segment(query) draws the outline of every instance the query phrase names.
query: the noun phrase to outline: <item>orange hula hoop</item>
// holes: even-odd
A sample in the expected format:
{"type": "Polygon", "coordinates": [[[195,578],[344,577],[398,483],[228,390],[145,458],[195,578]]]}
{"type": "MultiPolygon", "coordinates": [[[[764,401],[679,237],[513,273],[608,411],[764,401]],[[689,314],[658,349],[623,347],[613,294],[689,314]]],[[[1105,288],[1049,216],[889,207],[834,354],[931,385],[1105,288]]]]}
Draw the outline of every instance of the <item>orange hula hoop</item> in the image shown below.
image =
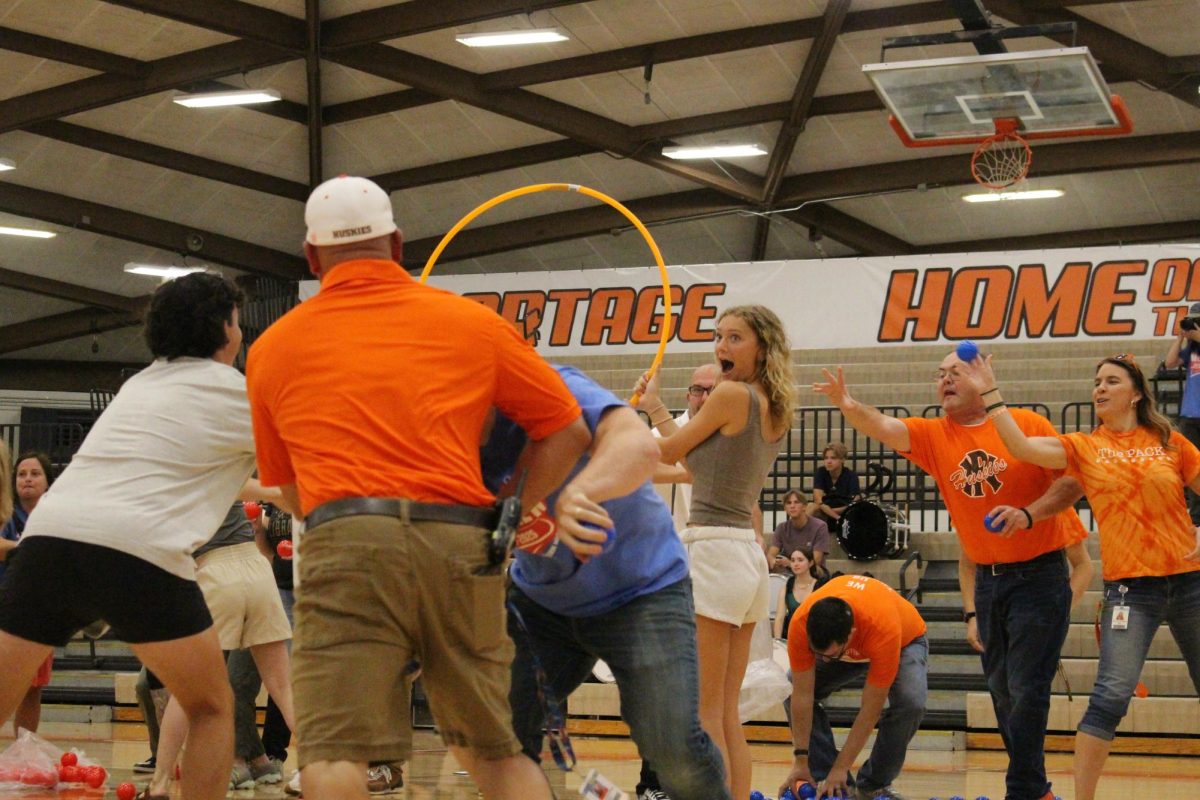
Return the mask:
{"type": "MultiPolygon", "coordinates": [[[[419,279],[419,283],[425,283],[438,258],[455,236],[472,221],[490,209],[517,197],[542,191],[570,191],[582,194],[605,203],[620,212],[642,235],[650,249],[659,268],[663,287],[664,319],[658,349],[647,375],[647,379],[653,376],[661,364],[667,343],[671,335],[670,284],[665,264],[658,246],[646,227],[627,207],[608,195],[581,185],[564,183],[545,183],[525,186],[498,195],[478,206],[462,218],[441,240],[428,259],[419,279]]],[[[637,406],[642,396],[636,392],[629,402],[633,406],[637,406]]]]}

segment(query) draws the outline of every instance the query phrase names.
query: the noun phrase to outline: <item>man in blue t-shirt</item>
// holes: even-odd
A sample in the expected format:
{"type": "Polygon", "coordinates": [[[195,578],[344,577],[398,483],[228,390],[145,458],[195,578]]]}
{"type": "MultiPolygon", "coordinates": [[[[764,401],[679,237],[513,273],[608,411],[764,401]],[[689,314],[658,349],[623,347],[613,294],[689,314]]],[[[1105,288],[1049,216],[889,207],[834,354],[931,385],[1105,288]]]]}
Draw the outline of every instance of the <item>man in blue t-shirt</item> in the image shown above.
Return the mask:
{"type": "MultiPolygon", "coordinates": [[[[1179,334],[1173,341],[1164,360],[1164,366],[1169,369],[1184,366],[1185,380],[1178,421],[1179,430],[1194,444],[1200,447],[1200,303],[1193,303],[1189,309],[1188,315],[1181,321],[1179,334]]],[[[1187,493],[1189,511],[1193,525],[1200,525],[1200,496],[1188,488],[1187,493]]]]}
{"type": "MultiPolygon", "coordinates": [[[[565,482],[523,519],[510,578],[508,628],[516,646],[510,695],[515,732],[529,758],[541,761],[543,717],[533,659],[536,654],[556,698],[564,699],[581,684],[599,658],[607,662],[617,680],[623,716],[643,757],[653,765],[672,800],[729,800],[721,757],[699,722],[696,633],[686,553],[674,529],[671,513],[650,482],[660,452],[648,429],[628,405],[573,367],[555,366],[579,404],[594,441],[565,482]],[[585,539],[580,530],[560,531],[549,509],[587,508],[597,502],[613,521],[612,537],[582,561],[568,547],[554,547],[559,535],[585,539]]],[[[482,455],[484,481],[493,492],[510,479],[526,440],[523,430],[500,414],[482,455]]]]}

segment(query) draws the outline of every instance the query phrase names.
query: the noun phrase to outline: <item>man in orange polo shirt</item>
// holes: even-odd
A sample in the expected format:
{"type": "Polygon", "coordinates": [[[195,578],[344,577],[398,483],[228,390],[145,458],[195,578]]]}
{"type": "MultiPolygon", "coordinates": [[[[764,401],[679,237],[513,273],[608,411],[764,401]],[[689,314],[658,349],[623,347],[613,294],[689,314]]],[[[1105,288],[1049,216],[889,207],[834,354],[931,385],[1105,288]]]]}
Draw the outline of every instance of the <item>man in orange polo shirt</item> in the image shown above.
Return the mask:
{"type": "MultiPolygon", "coordinates": [[[[1001,734],[1010,759],[1006,777],[1006,800],[1040,800],[1054,797],[1045,773],[1044,743],[1053,677],[1070,622],[1070,610],[1091,581],[1091,563],[1082,545],[1088,534],[1071,507],[1083,494],[1078,481],[1012,458],[987,415],[987,398],[958,377],[959,357],[953,352],[940,362],[935,383],[944,416],[935,419],[891,417],[852,398],[840,367],[836,376],[825,370],[826,382],[813,385],[815,390],[828,396],[857,430],[888,445],[926,471],[936,481],[961,544],[959,575],[968,640],[979,651],[1001,734]],[[984,518],[991,514],[996,533],[985,528],[984,518]],[[1073,571],[1068,568],[1066,552],[1070,551],[1073,571]]],[[[1038,414],[1014,408],[1011,413],[1028,435],[1055,435],[1052,425],[1038,414]]]]}
{"type": "Polygon", "coordinates": [[[791,709],[795,763],[785,785],[798,795],[798,783],[821,781],[818,796],[850,796],[850,786],[854,785],[858,799],[899,797],[890,786],[902,769],[908,745],[923,719],[927,694],[928,646],[925,623],[913,605],[880,580],[861,576],[843,576],[833,579],[807,597],[790,621],[787,639],[793,682],[791,709]],[[861,706],[840,753],[836,747],[827,714],[820,703],[832,693],[865,674],[861,706]],[[878,721],[879,729],[870,757],[853,781],[848,774],[878,721]]]}
{"type": "MultiPolygon", "coordinates": [[[[443,738],[488,798],[550,798],[550,789],[540,770],[519,752],[507,699],[513,644],[506,635],[501,554],[489,553],[488,532],[497,524],[492,497],[481,481],[479,446],[489,408],[497,407],[526,430],[531,441],[522,500],[529,506],[562,482],[591,440],[577,404],[562,381],[505,320],[477,303],[414,281],[400,265],[401,241],[387,193],[368,180],[342,176],[316,187],[306,204],[306,256],[322,290],[272,325],[252,347],[246,367],[261,482],[281,489],[307,517],[300,551],[293,676],[303,790],[309,799],[367,797],[366,764],[407,760],[412,749],[404,671],[414,659],[422,665],[425,686],[443,738]]],[[[612,523],[600,505],[577,501],[555,511],[564,545],[604,540],[604,530],[572,536],[584,521],[608,528],[612,523]]]]}

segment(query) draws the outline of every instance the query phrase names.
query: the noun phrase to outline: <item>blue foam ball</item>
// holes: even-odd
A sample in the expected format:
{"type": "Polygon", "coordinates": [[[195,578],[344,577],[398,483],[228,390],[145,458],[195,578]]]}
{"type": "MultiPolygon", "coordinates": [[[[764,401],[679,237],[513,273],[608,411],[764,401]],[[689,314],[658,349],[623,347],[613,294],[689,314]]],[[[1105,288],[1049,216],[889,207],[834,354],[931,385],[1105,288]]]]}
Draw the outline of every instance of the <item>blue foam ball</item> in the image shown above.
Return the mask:
{"type": "Polygon", "coordinates": [[[799,794],[800,800],[811,800],[817,796],[816,787],[804,782],[799,788],[800,796],[799,794]]]}
{"type": "Polygon", "coordinates": [[[975,342],[968,340],[964,340],[957,345],[956,354],[963,362],[972,362],[979,356],[979,349],[975,342]]]}
{"type": "Polygon", "coordinates": [[[750,800],[766,800],[765,795],[760,791],[756,790],[752,790],[750,794],[750,800]]]}
{"type": "Polygon", "coordinates": [[[784,789],[784,793],[780,796],[779,800],[797,800],[795,796],[790,787],[784,789]]]}
{"type": "Polygon", "coordinates": [[[990,531],[994,533],[1000,532],[1004,526],[1004,522],[990,514],[984,516],[984,526],[990,531]]]}
{"type": "Polygon", "coordinates": [[[596,524],[580,521],[584,527],[605,532],[606,536],[606,540],[602,546],[602,551],[606,552],[611,549],[615,538],[615,529],[611,528],[603,528],[596,524]]]}

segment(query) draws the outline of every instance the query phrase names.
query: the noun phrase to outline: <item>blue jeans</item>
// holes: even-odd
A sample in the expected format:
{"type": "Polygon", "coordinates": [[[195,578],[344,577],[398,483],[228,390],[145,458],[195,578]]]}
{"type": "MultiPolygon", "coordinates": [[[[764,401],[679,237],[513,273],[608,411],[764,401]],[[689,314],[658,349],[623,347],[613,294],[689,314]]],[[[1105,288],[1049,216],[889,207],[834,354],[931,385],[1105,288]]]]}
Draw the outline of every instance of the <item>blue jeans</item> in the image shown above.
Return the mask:
{"type": "Polygon", "coordinates": [[[730,800],[721,755],[699,721],[696,633],[690,579],[686,579],[604,614],[579,619],[554,613],[533,602],[516,587],[509,588],[508,599],[523,617],[529,634],[520,629],[513,614],[508,615],[508,630],[515,644],[510,696],[515,732],[526,755],[540,762],[544,720],[531,659],[531,649],[540,660],[552,690],[561,703],[586,679],[599,657],[611,667],[620,693],[621,713],[640,752],[652,766],[672,800],[730,800]]]}
{"type": "Polygon", "coordinates": [[[1110,742],[1126,713],[1153,639],[1162,621],[1167,622],[1184,658],[1194,685],[1200,694],[1200,572],[1193,571],[1164,577],[1144,577],[1105,582],[1100,657],[1097,677],[1089,704],[1077,730],[1110,742]],[[1111,623],[1114,607],[1122,603],[1121,586],[1127,587],[1123,602],[1129,609],[1128,627],[1124,630],[1112,630],[1111,623]]]}
{"type": "Polygon", "coordinates": [[[994,574],[991,565],[977,567],[975,595],[978,631],[985,647],[982,661],[1000,732],[1010,758],[1006,778],[1006,800],[1040,800],[1051,789],[1045,773],[1044,743],[1050,706],[1051,686],[1069,626],[1071,594],[1068,569],[1064,554],[1060,550],[1017,565],[1005,565],[1002,574],[994,574]]]}
{"type": "MultiPolygon", "coordinates": [[[[899,774],[905,761],[908,744],[916,733],[924,716],[927,696],[928,642],[923,634],[901,649],[899,668],[888,695],[888,703],[879,721],[875,741],[868,759],[851,782],[864,792],[872,792],[889,786],[899,774]]],[[[813,715],[809,746],[809,766],[814,779],[821,781],[825,779],[838,754],[831,727],[822,702],[834,692],[867,673],[869,662],[817,661],[815,677],[813,715]]]]}

